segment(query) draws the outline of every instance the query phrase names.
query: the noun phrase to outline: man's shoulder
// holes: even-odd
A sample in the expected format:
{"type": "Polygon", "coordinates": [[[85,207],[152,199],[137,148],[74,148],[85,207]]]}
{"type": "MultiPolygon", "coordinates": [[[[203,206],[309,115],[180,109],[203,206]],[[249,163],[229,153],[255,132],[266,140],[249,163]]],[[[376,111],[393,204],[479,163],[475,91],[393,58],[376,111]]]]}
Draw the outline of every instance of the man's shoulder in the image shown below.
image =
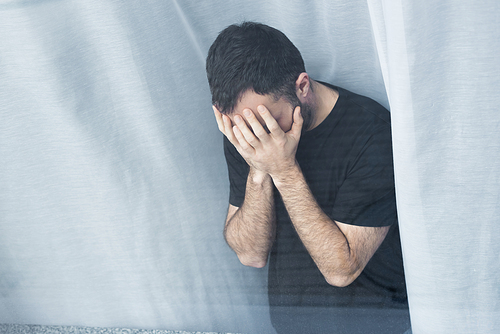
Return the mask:
{"type": "Polygon", "coordinates": [[[359,109],[361,113],[366,113],[366,116],[372,115],[378,118],[382,121],[390,124],[390,112],[384,107],[379,103],[372,99],[366,96],[355,93],[342,88],[338,88],[343,91],[342,92],[346,98],[346,101],[349,106],[359,109]]]}
{"type": "Polygon", "coordinates": [[[390,112],[383,106],[372,98],[356,93],[342,87],[323,82],[319,82],[337,91],[339,95],[338,108],[343,109],[350,113],[357,112],[357,117],[372,117],[386,124],[390,124],[390,112]]]}

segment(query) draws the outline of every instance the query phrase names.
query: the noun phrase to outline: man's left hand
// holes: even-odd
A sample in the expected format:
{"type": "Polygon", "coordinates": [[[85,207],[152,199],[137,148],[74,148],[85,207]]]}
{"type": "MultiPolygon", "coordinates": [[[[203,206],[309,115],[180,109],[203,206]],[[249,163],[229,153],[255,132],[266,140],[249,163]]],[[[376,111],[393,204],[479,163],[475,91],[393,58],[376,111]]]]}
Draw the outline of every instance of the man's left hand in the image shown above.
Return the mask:
{"type": "Polygon", "coordinates": [[[291,129],[285,133],[265,106],[259,105],[257,108],[260,115],[264,121],[269,133],[265,129],[259,121],[253,111],[249,109],[244,109],[243,114],[249,126],[239,114],[234,117],[235,124],[232,129],[237,143],[233,143],[246,161],[256,169],[266,173],[270,175],[274,178],[285,173],[296,165],[295,156],[301,133],[303,121],[300,111],[300,107],[296,107],[293,113],[293,123],[291,129]]]}

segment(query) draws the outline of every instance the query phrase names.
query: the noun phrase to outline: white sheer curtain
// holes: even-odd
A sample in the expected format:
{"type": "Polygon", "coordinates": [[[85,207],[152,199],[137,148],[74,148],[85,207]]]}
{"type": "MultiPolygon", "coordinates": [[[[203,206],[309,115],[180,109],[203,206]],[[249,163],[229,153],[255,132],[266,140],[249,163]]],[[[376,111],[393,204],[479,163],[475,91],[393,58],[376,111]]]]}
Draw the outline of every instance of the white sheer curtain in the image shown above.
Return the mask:
{"type": "Polygon", "coordinates": [[[500,330],[500,230],[498,226],[500,219],[500,123],[498,90],[500,86],[500,39],[499,33],[500,3],[495,1],[467,1],[434,3],[430,1],[369,1],[370,12],[385,85],[388,93],[392,116],[398,206],[413,333],[494,333],[500,330]]]}
{"type": "Polygon", "coordinates": [[[218,1],[0,0],[0,323],[17,323],[271,333],[266,296],[266,271],[242,267],[222,239],[222,226],[227,206],[228,184],[220,137],[213,119],[204,68],[204,56],[217,33],[231,23],[249,19],[266,23],[284,31],[302,52],[310,75],[373,98],[392,110],[398,204],[413,333],[492,333],[500,331],[500,242],[499,216],[500,192],[500,119],[498,115],[500,76],[498,21],[500,17],[500,3],[493,0],[448,2],[363,0],[347,1],[218,1]]]}

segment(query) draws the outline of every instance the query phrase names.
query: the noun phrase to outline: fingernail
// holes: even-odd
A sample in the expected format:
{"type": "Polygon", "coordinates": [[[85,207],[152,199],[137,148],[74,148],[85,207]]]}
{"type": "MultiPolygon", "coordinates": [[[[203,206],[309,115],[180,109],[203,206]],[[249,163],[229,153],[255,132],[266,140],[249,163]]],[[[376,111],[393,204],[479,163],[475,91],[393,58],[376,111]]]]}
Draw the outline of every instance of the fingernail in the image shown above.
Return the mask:
{"type": "Polygon", "coordinates": [[[241,116],[237,115],[234,117],[236,123],[240,123],[242,121],[241,116]]]}
{"type": "Polygon", "coordinates": [[[251,111],[247,109],[246,108],[243,112],[245,116],[249,117],[250,115],[251,117],[251,111]]]}
{"type": "Polygon", "coordinates": [[[265,110],[264,106],[261,105],[257,107],[257,108],[260,113],[264,113],[265,111],[265,110]]]}

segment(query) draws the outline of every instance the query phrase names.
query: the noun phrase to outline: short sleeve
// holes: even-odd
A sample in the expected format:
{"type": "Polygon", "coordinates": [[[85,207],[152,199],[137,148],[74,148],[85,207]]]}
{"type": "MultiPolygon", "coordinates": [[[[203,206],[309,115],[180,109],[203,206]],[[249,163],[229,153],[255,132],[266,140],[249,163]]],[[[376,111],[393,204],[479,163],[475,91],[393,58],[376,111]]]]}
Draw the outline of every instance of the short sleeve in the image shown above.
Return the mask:
{"type": "Polygon", "coordinates": [[[226,160],[228,170],[228,174],[230,183],[230,188],[229,203],[234,206],[239,207],[242,205],[245,197],[246,185],[247,180],[249,171],[249,167],[245,160],[241,156],[237,151],[235,147],[229,141],[225,136],[224,138],[224,152],[226,160]]]}
{"type": "Polygon", "coordinates": [[[385,123],[378,126],[372,131],[367,131],[354,146],[351,151],[350,164],[346,177],[339,188],[331,215],[332,219],[340,222],[354,225],[370,227],[387,226],[397,223],[396,201],[395,197],[393,164],[390,125],[385,123]]]}

